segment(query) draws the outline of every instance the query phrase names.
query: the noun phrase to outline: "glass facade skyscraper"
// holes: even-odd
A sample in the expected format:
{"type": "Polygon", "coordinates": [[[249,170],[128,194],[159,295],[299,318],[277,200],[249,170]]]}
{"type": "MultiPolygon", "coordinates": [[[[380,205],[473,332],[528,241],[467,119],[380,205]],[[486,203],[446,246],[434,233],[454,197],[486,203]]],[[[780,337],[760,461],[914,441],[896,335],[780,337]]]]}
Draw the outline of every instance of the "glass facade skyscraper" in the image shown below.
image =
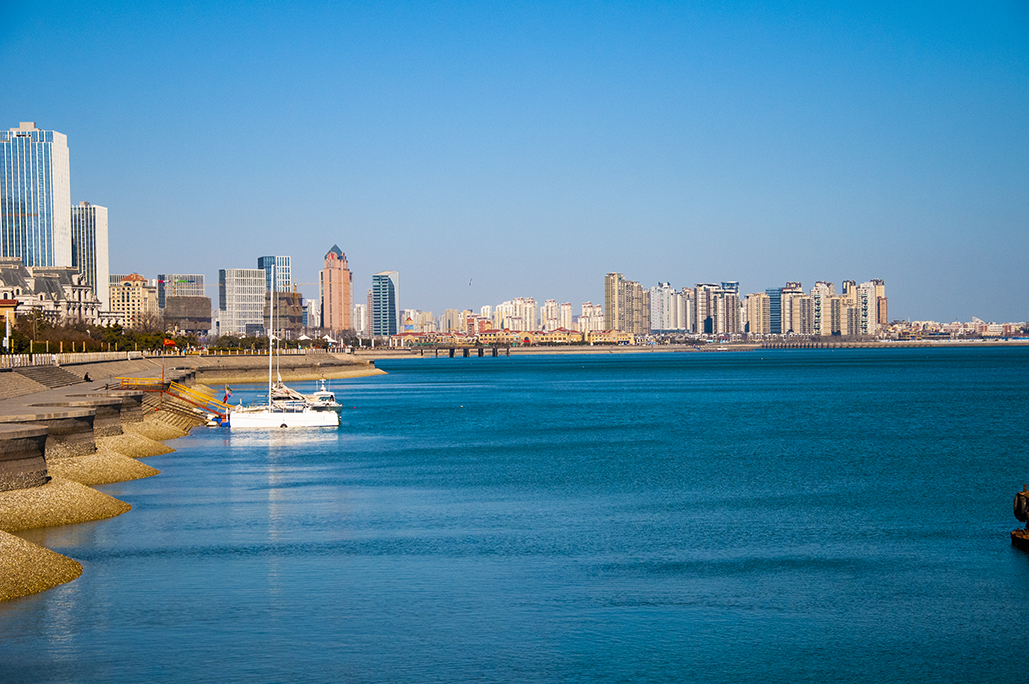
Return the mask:
{"type": "Polygon", "coordinates": [[[257,263],[257,268],[265,271],[266,275],[266,292],[272,292],[272,272],[274,265],[275,279],[275,292],[289,292],[292,278],[291,273],[291,258],[288,256],[263,256],[258,258],[257,263]]]}
{"type": "Polygon", "coordinates": [[[782,288],[768,288],[765,292],[769,298],[769,312],[770,334],[783,334],[782,323],[782,288]]]}
{"type": "Polygon", "coordinates": [[[0,132],[0,256],[21,258],[25,266],[72,266],[72,248],[69,155],[66,136],[60,132],[39,130],[33,122],[22,122],[18,128],[0,132]]]}
{"type": "Polygon", "coordinates": [[[376,337],[383,337],[398,334],[398,309],[399,273],[395,271],[385,271],[373,275],[372,302],[372,335],[376,337]]]}

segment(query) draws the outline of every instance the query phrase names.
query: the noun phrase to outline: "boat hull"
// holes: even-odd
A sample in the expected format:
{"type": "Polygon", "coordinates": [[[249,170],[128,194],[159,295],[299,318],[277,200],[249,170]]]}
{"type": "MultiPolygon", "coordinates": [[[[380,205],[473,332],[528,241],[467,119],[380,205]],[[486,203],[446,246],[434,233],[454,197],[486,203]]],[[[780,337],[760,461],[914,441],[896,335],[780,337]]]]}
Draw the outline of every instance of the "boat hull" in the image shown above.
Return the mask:
{"type": "Polygon", "coordinates": [[[293,412],[289,411],[266,411],[246,411],[234,412],[229,415],[229,428],[237,429],[263,428],[267,429],[305,427],[339,427],[339,415],[331,411],[313,411],[309,410],[293,412]]]}

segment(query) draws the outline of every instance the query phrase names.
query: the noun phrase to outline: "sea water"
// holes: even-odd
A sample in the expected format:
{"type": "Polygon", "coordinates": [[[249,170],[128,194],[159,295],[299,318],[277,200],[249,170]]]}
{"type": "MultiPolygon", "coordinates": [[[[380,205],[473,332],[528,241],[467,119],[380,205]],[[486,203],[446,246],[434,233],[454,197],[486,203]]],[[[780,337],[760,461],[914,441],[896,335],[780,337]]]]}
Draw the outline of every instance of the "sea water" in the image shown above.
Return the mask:
{"type": "Polygon", "coordinates": [[[26,537],[83,562],[83,577],[48,592],[0,604],[0,682],[141,681],[547,682],[750,681],[775,682],[1010,682],[1022,679],[1029,593],[1029,555],[1010,547],[1013,495],[1028,481],[1029,349],[984,347],[968,349],[785,350],[720,353],[559,355],[381,361],[388,375],[332,383],[343,406],[341,429],[241,431],[204,427],[173,443],[176,453],[145,459],[161,476],[99,488],[133,505],[133,511],[112,520],[25,533],[26,537]]]}

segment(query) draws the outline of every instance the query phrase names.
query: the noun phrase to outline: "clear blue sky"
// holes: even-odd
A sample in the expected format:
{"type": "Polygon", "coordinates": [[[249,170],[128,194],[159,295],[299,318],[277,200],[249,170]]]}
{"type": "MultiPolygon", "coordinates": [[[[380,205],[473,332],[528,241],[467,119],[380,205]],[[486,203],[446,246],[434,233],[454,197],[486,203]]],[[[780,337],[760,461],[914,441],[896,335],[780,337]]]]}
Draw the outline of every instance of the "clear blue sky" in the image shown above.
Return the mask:
{"type": "Polygon", "coordinates": [[[738,280],[748,293],[788,281],[885,279],[892,318],[1023,321],[1029,309],[1029,2],[972,3],[462,2],[344,3],[5,2],[0,27],[0,63],[4,76],[0,127],[28,121],[69,135],[73,197],[110,207],[111,272],[200,272],[216,283],[217,268],[255,267],[260,254],[289,254],[298,282],[315,282],[324,253],[336,242],[348,255],[359,299],[377,270],[400,270],[402,306],[434,311],[494,304],[520,295],[574,302],[603,300],[603,274],[615,270],[648,286],[738,280]]]}

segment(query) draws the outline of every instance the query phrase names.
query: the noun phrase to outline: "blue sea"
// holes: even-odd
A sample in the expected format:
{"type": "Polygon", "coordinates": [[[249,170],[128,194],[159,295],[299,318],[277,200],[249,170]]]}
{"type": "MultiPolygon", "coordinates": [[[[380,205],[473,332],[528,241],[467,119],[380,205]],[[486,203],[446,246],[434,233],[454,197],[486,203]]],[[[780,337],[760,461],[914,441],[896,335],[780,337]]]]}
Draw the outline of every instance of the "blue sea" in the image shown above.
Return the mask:
{"type": "Polygon", "coordinates": [[[145,460],[164,472],[157,477],[100,488],[134,507],[113,520],[25,533],[26,537],[83,562],[83,577],[45,593],[0,604],[0,680],[7,682],[1011,682],[1023,680],[1029,591],[1029,555],[1010,546],[1013,495],[1029,480],[1029,349],[985,347],[954,349],[780,350],[721,353],[559,355],[381,361],[388,375],[332,383],[345,407],[340,430],[238,432],[204,427],[171,444],[177,452],[145,460]]]}

